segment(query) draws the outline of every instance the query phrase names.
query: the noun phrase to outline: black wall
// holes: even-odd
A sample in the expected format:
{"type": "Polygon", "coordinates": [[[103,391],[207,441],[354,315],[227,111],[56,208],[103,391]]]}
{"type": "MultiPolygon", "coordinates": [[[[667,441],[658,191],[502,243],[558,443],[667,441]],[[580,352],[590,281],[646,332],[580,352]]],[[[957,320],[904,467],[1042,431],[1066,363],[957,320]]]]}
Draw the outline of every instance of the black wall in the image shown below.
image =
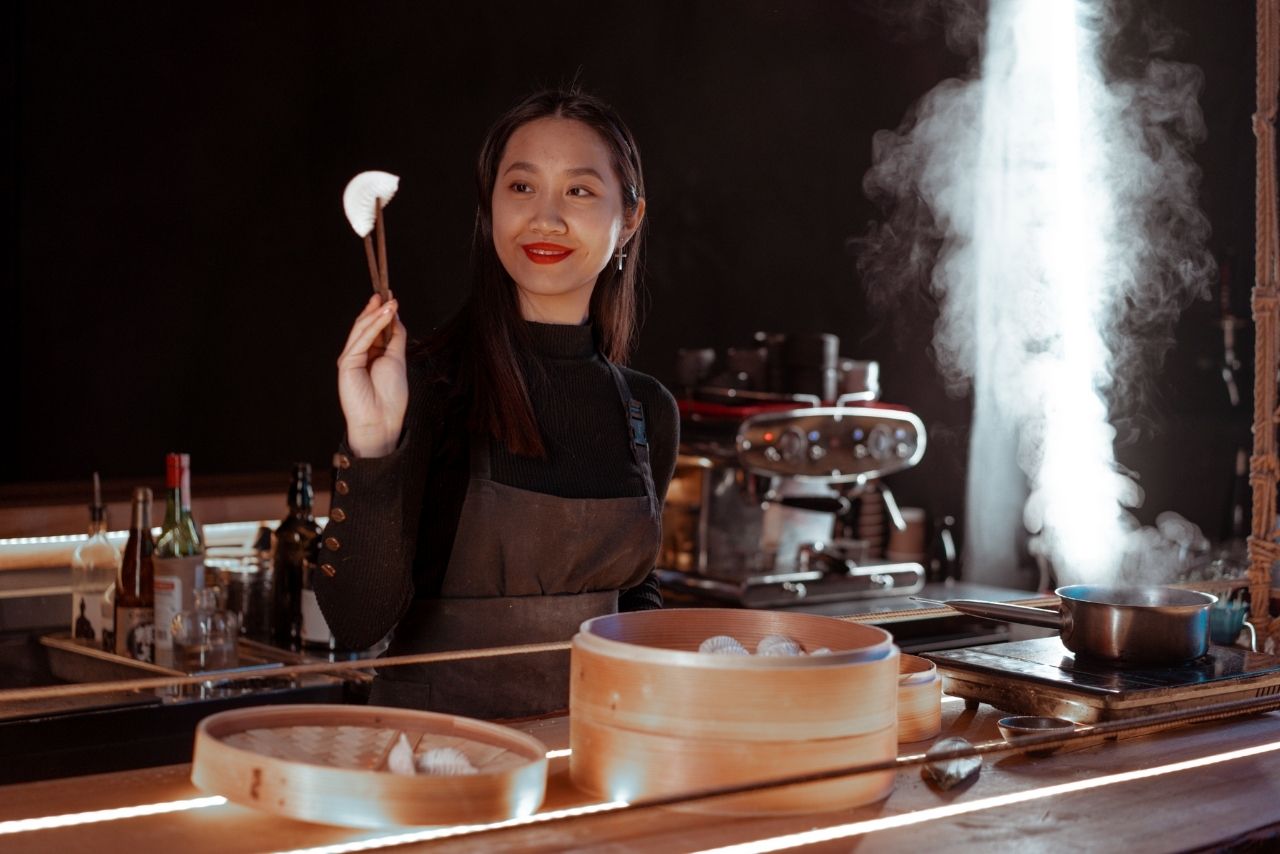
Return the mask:
{"type": "MultiPolygon", "coordinates": [[[[5,453],[0,454],[0,484],[84,479],[95,467],[111,478],[154,477],[167,449],[190,449],[199,474],[283,471],[294,458],[325,462],[342,430],[332,372],[348,326],[369,293],[362,248],[343,218],[339,194],[353,173],[377,167],[402,175],[401,192],[387,212],[392,280],[410,331],[426,331],[459,302],[465,284],[474,200],[471,170],[476,146],[488,122],[528,90],[575,78],[616,104],[640,138],[649,189],[648,315],[635,365],[669,381],[676,347],[741,342],[757,329],[835,332],[846,355],[881,360],[886,399],[914,406],[931,430],[931,449],[921,467],[894,480],[905,502],[954,513],[962,502],[969,403],[945,396],[932,365],[930,308],[894,318],[868,314],[846,241],[877,215],[860,191],[874,130],[895,127],[912,101],[968,63],[947,51],[939,28],[890,26],[866,3],[823,0],[672,0],[638,3],[293,2],[212,4],[22,2],[8,6],[10,136],[6,177],[13,184],[6,270],[12,277],[3,345],[5,453]]],[[[1144,476],[1148,512],[1176,508],[1215,533],[1228,486],[1234,441],[1247,435],[1248,415],[1231,413],[1217,372],[1221,350],[1216,301],[1189,308],[1147,411],[1151,423],[1119,453],[1144,476]]],[[[1235,254],[1233,305],[1247,317],[1253,242],[1253,2],[1149,2],[1183,33],[1170,55],[1203,66],[1210,140],[1198,151],[1217,255],[1235,254]]]]}

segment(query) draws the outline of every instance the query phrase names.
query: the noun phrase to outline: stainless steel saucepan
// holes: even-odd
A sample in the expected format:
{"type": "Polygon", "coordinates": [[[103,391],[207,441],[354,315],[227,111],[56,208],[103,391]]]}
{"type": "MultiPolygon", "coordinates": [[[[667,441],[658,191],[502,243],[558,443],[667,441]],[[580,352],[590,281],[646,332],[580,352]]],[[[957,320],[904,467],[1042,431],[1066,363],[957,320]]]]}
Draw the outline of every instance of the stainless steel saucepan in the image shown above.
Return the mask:
{"type": "Polygon", "coordinates": [[[965,614],[1003,621],[1058,629],[1064,646],[1081,656],[1126,664],[1170,665],[1183,663],[1198,658],[1207,652],[1209,639],[1209,608],[1218,598],[1209,594],[1176,588],[1155,586],[1129,587],[1073,585],[1059,588],[1055,592],[1060,600],[1059,611],[1001,603],[970,600],[948,600],[944,604],[965,614]]]}

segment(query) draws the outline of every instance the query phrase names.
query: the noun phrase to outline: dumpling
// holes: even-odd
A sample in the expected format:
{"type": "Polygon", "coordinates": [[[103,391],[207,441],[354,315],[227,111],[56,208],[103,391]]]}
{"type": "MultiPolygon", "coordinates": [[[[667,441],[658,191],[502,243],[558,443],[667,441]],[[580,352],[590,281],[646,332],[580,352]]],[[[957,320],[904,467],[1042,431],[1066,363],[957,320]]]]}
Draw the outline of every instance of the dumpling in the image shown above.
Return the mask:
{"type": "Polygon", "coordinates": [[[419,772],[439,776],[460,776],[477,774],[478,770],[473,766],[467,756],[460,750],[450,747],[428,749],[417,759],[417,768],[419,772]]]}
{"type": "Polygon", "coordinates": [[[736,655],[743,656],[750,655],[749,651],[736,639],[727,635],[718,635],[706,639],[700,645],[698,651],[702,653],[724,655],[736,655]]]}

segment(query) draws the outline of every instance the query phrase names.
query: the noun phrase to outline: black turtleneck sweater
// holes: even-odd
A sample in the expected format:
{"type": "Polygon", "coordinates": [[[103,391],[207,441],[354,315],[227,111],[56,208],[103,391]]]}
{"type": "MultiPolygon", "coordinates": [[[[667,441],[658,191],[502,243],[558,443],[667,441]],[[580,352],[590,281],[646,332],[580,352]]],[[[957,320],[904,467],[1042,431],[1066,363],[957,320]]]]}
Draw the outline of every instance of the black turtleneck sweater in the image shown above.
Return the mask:
{"type": "MultiPolygon", "coordinates": [[[[409,404],[398,448],[385,457],[358,459],[345,446],[340,453],[320,563],[326,571],[314,574],[316,595],[331,630],[342,645],[360,649],[376,643],[400,621],[413,599],[437,596],[447,567],[468,481],[469,442],[463,412],[449,402],[446,381],[433,375],[424,360],[409,361],[409,404]]],[[[532,351],[521,358],[533,409],[547,453],[544,458],[517,457],[500,442],[491,442],[491,477],[497,482],[522,489],[568,498],[610,498],[644,496],[643,480],[632,455],[627,431],[617,423],[621,404],[608,363],[595,350],[592,327],[528,323],[532,351]]],[[[622,368],[633,395],[644,407],[655,488],[661,503],[674,469],[678,440],[678,413],[672,395],[652,377],[622,368]]],[[[652,572],[646,581],[619,597],[622,611],[662,607],[661,595],[652,572]]]]}

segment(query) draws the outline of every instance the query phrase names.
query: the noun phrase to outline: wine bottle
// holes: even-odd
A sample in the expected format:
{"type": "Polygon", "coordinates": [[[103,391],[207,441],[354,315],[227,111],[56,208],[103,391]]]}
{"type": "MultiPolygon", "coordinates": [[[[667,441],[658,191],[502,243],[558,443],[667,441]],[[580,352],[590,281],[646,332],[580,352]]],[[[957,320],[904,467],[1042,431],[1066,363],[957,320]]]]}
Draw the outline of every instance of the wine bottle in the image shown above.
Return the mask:
{"type": "Polygon", "coordinates": [[[204,586],[203,546],[193,519],[182,511],[182,483],[190,478],[184,461],[190,458],[185,454],[169,453],[166,458],[166,511],[161,533],[155,544],[155,643],[156,663],[166,666],[173,666],[172,622],[177,613],[194,609],[196,591],[204,586]]]}
{"type": "Polygon", "coordinates": [[[115,653],[142,661],[153,661],[154,627],[154,573],[153,558],[154,546],[150,523],[152,496],[150,488],[138,487],[133,491],[130,533],[116,580],[114,603],[115,622],[114,631],[115,653]]]}
{"type": "Polygon", "coordinates": [[[87,539],[76,547],[71,560],[71,580],[72,602],[71,627],[72,637],[98,648],[103,648],[111,631],[110,614],[104,619],[102,603],[109,587],[114,582],[121,563],[121,553],[106,539],[107,523],[105,507],[102,501],[99,473],[93,472],[93,498],[90,508],[90,521],[87,539]]]}
{"type": "Polygon", "coordinates": [[[248,560],[252,568],[246,587],[243,612],[242,633],[253,640],[265,643],[272,643],[276,640],[274,632],[275,609],[273,562],[273,531],[265,524],[261,524],[252,546],[252,555],[248,560]]]}
{"type": "MultiPolygon", "coordinates": [[[[312,508],[313,494],[311,483],[311,467],[309,463],[296,463],[294,467],[288,495],[289,512],[276,529],[275,550],[273,557],[275,612],[275,630],[277,643],[282,646],[299,646],[302,642],[303,582],[306,565],[317,560],[319,527],[315,521],[312,508]]],[[[314,605],[314,591],[309,597],[314,605]]]]}
{"type": "Polygon", "coordinates": [[[182,518],[194,533],[202,552],[204,548],[204,541],[202,528],[196,522],[192,513],[191,489],[190,482],[191,474],[190,455],[183,452],[180,456],[181,468],[181,510],[182,518]]]}

